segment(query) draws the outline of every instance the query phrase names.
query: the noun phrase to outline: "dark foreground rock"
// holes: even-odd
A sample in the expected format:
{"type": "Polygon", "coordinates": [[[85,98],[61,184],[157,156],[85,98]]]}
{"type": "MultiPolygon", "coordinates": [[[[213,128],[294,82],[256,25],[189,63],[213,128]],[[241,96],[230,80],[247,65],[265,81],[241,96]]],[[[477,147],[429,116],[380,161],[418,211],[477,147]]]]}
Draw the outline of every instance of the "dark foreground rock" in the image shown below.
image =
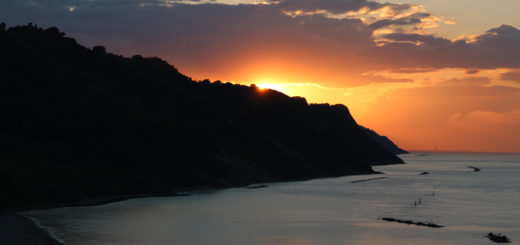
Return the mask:
{"type": "Polygon", "coordinates": [[[488,237],[492,242],[499,243],[510,243],[511,241],[507,236],[500,234],[489,233],[484,237],[488,237]]]}
{"type": "Polygon", "coordinates": [[[240,186],[255,183],[374,173],[371,165],[402,163],[400,159],[372,140],[353,119],[345,105],[308,104],[304,98],[288,96],[276,91],[216,81],[195,81],[178,72],[175,68],[159,58],[144,58],[138,55],[128,58],[108,53],[101,45],[90,49],[82,46],[56,28],[42,29],[32,25],[0,29],[0,194],[0,209],[76,201],[103,196],[157,193],[169,193],[173,188],[200,186],[240,186]]]}
{"type": "Polygon", "coordinates": [[[432,223],[416,222],[409,220],[403,220],[392,218],[382,218],[382,220],[389,222],[393,222],[400,223],[404,224],[421,226],[433,228],[441,228],[445,226],[443,226],[432,223]]]}

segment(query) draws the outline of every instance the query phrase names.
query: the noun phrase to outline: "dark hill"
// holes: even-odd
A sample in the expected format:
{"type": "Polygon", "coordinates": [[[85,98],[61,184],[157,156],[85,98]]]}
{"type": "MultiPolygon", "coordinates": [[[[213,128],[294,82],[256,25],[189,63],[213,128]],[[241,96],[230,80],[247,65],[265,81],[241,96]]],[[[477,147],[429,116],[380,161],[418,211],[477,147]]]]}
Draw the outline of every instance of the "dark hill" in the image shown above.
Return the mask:
{"type": "Polygon", "coordinates": [[[387,150],[395,154],[408,154],[408,152],[400,148],[392,142],[389,138],[385,136],[381,136],[374,131],[365,127],[361,126],[361,127],[371,138],[382,146],[387,150]]]}
{"type": "Polygon", "coordinates": [[[196,82],[178,72],[175,68],[159,58],[124,57],[108,53],[100,46],[88,49],[67,37],[56,28],[43,29],[30,25],[7,28],[3,25],[0,30],[0,178],[1,208],[74,201],[88,198],[111,195],[165,192],[177,187],[202,186],[225,186],[272,181],[291,180],[372,172],[371,165],[380,164],[403,163],[400,159],[377,144],[357,125],[344,105],[308,104],[304,98],[290,97],[272,90],[260,91],[256,87],[205,81],[196,82]]]}

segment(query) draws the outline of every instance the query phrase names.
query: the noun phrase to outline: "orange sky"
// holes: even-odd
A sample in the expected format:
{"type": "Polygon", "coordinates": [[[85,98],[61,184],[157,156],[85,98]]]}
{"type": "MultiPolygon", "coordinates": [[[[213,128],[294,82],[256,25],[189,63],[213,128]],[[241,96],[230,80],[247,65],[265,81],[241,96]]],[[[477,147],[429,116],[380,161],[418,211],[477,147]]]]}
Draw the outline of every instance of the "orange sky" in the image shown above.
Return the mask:
{"type": "MultiPolygon", "coordinates": [[[[520,66],[508,53],[519,54],[518,49],[512,51],[508,45],[520,40],[520,31],[512,26],[503,26],[480,34],[463,36],[464,43],[434,34],[435,29],[445,24],[456,25],[444,17],[429,15],[418,23],[432,22],[431,27],[419,28],[419,24],[409,24],[418,30],[408,31],[398,30],[403,26],[392,26],[380,31],[394,35],[384,39],[377,31],[370,31],[370,36],[363,36],[363,30],[355,36],[343,36],[336,33],[345,31],[335,24],[333,19],[320,20],[320,30],[311,27],[278,37],[274,36],[272,30],[260,29],[239,37],[238,47],[228,47],[224,43],[221,49],[211,49],[214,53],[204,53],[203,57],[213,62],[201,62],[198,57],[193,64],[185,62],[187,57],[170,57],[171,61],[182,71],[197,79],[208,78],[244,84],[255,84],[281,91],[289,95],[306,97],[310,103],[339,103],[347,105],[358,123],[389,137],[397,144],[405,149],[413,151],[516,152],[520,152],[520,66]],[[324,32],[318,35],[307,35],[309,31],[324,32]],[[366,44],[367,37],[373,44],[366,44]]],[[[426,13],[423,6],[417,10],[411,10],[411,14],[426,13]]],[[[387,13],[393,21],[404,17],[387,13]]],[[[301,18],[302,24],[312,20],[301,18]]],[[[307,14],[315,17],[316,12],[307,14]]]]}
{"type": "Polygon", "coordinates": [[[358,123],[389,137],[397,144],[407,150],[414,151],[510,152],[520,152],[520,85],[515,76],[520,70],[513,68],[421,68],[414,67],[409,70],[389,65],[389,69],[373,70],[363,67],[363,63],[339,61],[332,54],[313,54],[308,56],[301,54],[293,54],[294,50],[289,47],[284,51],[273,49],[263,49],[258,55],[254,49],[245,59],[252,62],[242,62],[240,58],[235,61],[231,59],[221,63],[223,68],[213,69],[214,73],[207,73],[208,69],[203,69],[193,66],[193,70],[188,70],[191,66],[179,68],[195,78],[210,78],[244,84],[256,84],[260,86],[275,89],[292,96],[301,96],[313,103],[339,103],[347,105],[358,123]],[[510,74],[514,77],[507,78],[506,74],[510,74]],[[239,67],[231,70],[227,67],[239,67]],[[336,66],[348,66],[343,68],[336,66]]]}
{"type": "Polygon", "coordinates": [[[505,71],[497,70],[487,70],[468,76],[464,70],[448,69],[421,74],[405,75],[400,74],[399,78],[408,77],[415,81],[407,83],[372,84],[347,88],[334,87],[308,82],[280,82],[290,79],[291,75],[304,73],[297,70],[287,70],[287,73],[262,75],[249,79],[260,87],[276,89],[292,96],[302,96],[314,103],[339,103],[347,105],[358,123],[389,137],[398,145],[408,150],[423,151],[432,151],[436,149],[441,151],[494,152],[520,152],[520,87],[512,82],[502,81],[498,77],[505,71]],[[514,86],[518,89],[511,89],[507,86],[514,86]]]}
{"type": "Polygon", "coordinates": [[[197,80],[206,79],[228,81],[274,88],[290,95],[306,97],[310,102],[347,104],[358,123],[389,137],[400,146],[408,150],[472,151],[489,152],[520,152],[520,32],[520,15],[515,14],[520,6],[520,0],[491,1],[487,0],[340,0],[215,0],[148,0],[102,1],[62,0],[37,2],[26,0],[0,0],[0,15],[9,26],[32,22],[44,27],[56,26],[86,46],[103,45],[112,53],[127,55],[157,56],[166,60],[185,74],[197,80]]]}

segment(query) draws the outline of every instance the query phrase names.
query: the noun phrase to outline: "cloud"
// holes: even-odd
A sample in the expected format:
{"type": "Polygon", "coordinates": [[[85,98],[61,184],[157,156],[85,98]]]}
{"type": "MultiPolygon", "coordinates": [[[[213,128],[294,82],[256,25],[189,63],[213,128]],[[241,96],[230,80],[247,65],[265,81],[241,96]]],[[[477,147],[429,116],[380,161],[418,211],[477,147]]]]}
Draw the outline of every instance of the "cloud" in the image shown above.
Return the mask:
{"type": "Polygon", "coordinates": [[[394,6],[394,4],[385,4],[373,1],[361,0],[300,0],[284,0],[279,3],[279,7],[285,10],[298,10],[306,12],[313,12],[317,10],[324,10],[330,13],[338,14],[347,12],[352,11],[356,11],[364,8],[368,11],[380,9],[386,6],[394,6]]]}
{"type": "Polygon", "coordinates": [[[501,73],[500,78],[502,80],[509,81],[520,82],[520,72],[507,72],[502,74],[501,73]]]}
{"type": "Polygon", "coordinates": [[[520,88],[492,85],[488,77],[462,77],[442,81],[421,86],[408,87],[391,90],[380,96],[368,108],[369,113],[365,116],[356,119],[361,123],[367,122],[366,126],[377,128],[391,138],[399,139],[403,146],[418,150],[432,150],[437,146],[442,150],[448,149],[466,151],[500,151],[519,152],[520,150],[520,88]]]}
{"type": "Polygon", "coordinates": [[[366,83],[410,83],[414,81],[412,79],[404,78],[394,78],[386,77],[381,75],[371,74],[364,74],[362,78],[364,80],[368,82],[366,83]]]}
{"type": "Polygon", "coordinates": [[[504,86],[492,85],[489,78],[485,77],[465,77],[444,80],[426,85],[391,90],[381,96],[373,102],[370,109],[373,113],[363,120],[368,121],[377,121],[377,118],[386,118],[380,122],[396,127],[423,127],[443,125],[451,116],[457,113],[467,113],[473,111],[489,111],[504,112],[516,110],[520,110],[520,88],[504,86]]]}
{"type": "Polygon", "coordinates": [[[452,116],[448,119],[448,123],[452,125],[463,127],[467,127],[472,129],[478,132],[490,127],[501,127],[520,126],[520,110],[515,110],[507,112],[484,111],[478,110],[465,113],[457,113],[452,116]]]}
{"type": "MultiPolygon", "coordinates": [[[[393,43],[403,43],[412,44],[416,46],[421,46],[433,48],[449,48],[453,43],[449,40],[442,38],[435,37],[432,35],[410,34],[406,33],[392,33],[390,34],[383,35],[383,38],[387,40],[390,44],[393,43]]],[[[390,46],[391,49],[394,46],[390,46]]]]}
{"type": "Polygon", "coordinates": [[[263,1],[271,4],[223,4],[211,1],[139,0],[51,0],[38,1],[17,0],[5,0],[0,2],[0,14],[9,25],[23,24],[31,22],[48,27],[56,26],[88,46],[105,45],[109,51],[129,55],[137,53],[164,58],[195,78],[206,78],[240,81],[250,79],[247,75],[260,72],[278,74],[284,71],[299,71],[293,76],[301,82],[323,82],[326,86],[345,87],[375,82],[389,82],[385,79],[364,79],[363,74],[374,71],[400,70],[404,73],[412,71],[429,71],[443,68],[492,69],[499,67],[520,68],[520,31],[514,27],[505,25],[490,30],[469,40],[452,40],[426,33],[427,29],[447,19],[426,11],[422,6],[414,4],[403,4],[363,0],[293,0],[263,1]],[[287,15],[287,11],[300,14],[287,15]]]}
{"type": "Polygon", "coordinates": [[[377,29],[393,25],[416,25],[422,22],[422,19],[425,18],[429,17],[432,15],[429,13],[414,13],[414,14],[400,18],[390,19],[389,18],[380,20],[373,23],[369,25],[371,28],[377,29]]]}
{"type": "Polygon", "coordinates": [[[516,152],[520,151],[520,130],[517,129],[520,127],[520,110],[515,110],[503,112],[483,110],[477,110],[463,113],[457,113],[448,119],[446,126],[446,131],[448,131],[454,136],[459,137],[455,141],[457,145],[453,146],[463,150],[507,152],[516,152]]]}
{"type": "Polygon", "coordinates": [[[502,27],[492,29],[483,34],[476,37],[476,41],[472,42],[468,42],[464,40],[458,40],[454,41],[444,38],[431,35],[400,33],[393,33],[382,36],[386,40],[386,44],[377,50],[372,50],[370,56],[377,55],[383,59],[375,59],[374,62],[380,62],[390,64],[396,64],[410,68],[454,68],[477,69],[512,68],[520,67],[520,46],[516,44],[520,42],[520,30],[512,26],[503,25],[502,27]]]}
{"type": "Polygon", "coordinates": [[[480,70],[476,69],[467,69],[465,73],[469,75],[476,74],[480,72],[480,70]]]}
{"type": "Polygon", "coordinates": [[[437,71],[437,69],[429,68],[420,68],[410,69],[402,68],[400,69],[396,69],[389,71],[392,73],[401,73],[406,74],[421,73],[432,72],[437,71]]]}
{"type": "Polygon", "coordinates": [[[464,78],[454,78],[446,80],[437,85],[440,86],[445,87],[458,86],[479,87],[482,87],[490,84],[491,80],[490,78],[486,77],[466,77],[464,78]]]}

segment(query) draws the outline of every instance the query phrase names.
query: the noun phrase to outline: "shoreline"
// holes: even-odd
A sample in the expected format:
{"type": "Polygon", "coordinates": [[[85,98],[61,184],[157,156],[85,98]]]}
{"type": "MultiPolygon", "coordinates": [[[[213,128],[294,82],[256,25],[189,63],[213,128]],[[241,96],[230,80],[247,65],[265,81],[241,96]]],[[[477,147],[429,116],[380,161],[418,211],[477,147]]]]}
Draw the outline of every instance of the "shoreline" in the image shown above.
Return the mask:
{"type": "Polygon", "coordinates": [[[65,242],[56,236],[55,232],[53,229],[46,227],[42,226],[40,222],[37,219],[24,214],[18,213],[15,214],[24,218],[30,220],[34,226],[42,231],[56,243],[61,245],[65,245],[65,242]]]}
{"type": "Polygon", "coordinates": [[[37,225],[36,221],[17,213],[5,213],[0,216],[0,244],[32,245],[65,245],[61,243],[46,230],[42,227],[37,225]]]}
{"type": "Polygon", "coordinates": [[[39,224],[39,221],[29,216],[22,214],[22,212],[33,210],[37,210],[70,207],[82,207],[102,205],[122,201],[139,198],[164,197],[184,196],[184,192],[219,189],[220,188],[202,187],[194,188],[183,188],[170,193],[141,194],[127,195],[120,195],[94,198],[82,200],[74,202],[38,205],[20,208],[5,210],[4,213],[0,213],[0,244],[32,245],[67,245],[53,234],[52,230],[49,230],[39,224]]]}
{"type": "Polygon", "coordinates": [[[52,230],[48,230],[47,228],[40,225],[38,220],[26,215],[22,214],[22,212],[33,210],[37,210],[70,207],[82,207],[102,205],[122,201],[139,198],[166,197],[183,196],[185,192],[219,189],[210,187],[201,186],[190,188],[179,188],[171,192],[148,194],[119,195],[91,198],[73,202],[48,204],[30,206],[5,210],[0,215],[0,244],[32,245],[67,245],[53,234],[52,230]]]}
{"type": "Polygon", "coordinates": [[[49,230],[39,224],[38,220],[21,213],[32,210],[36,210],[71,207],[82,207],[102,205],[111,203],[140,198],[167,197],[180,197],[188,195],[192,192],[199,192],[212,191],[231,188],[246,188],[253,185],[264,184],[267,186],[274,183],[278,183],[300,181],[307,181],[315,179],[330,178],[338,178],[348,176],[385,174],[374,170],[372,173],[356,173],[347,175],[299,179],[279,181],[252,183],[245,185],[205,186],[178,188],[167,192],[148,194],[137,194],[119,195],[91,198],[73,202],[59,203],[38,205],[9,209],[0,214],[0,244],[35,245],[67,245],[62,241],[53,235],[51,230],[49,230]]]}
{"type": "MultiPolygon", "coordinates": [[[[306,181],[315,179],[338,178],[347,176],[370,175],[386,174],[379,171],[372,170],[371,172],[355,172],[347,174],[334,175],[330,176],[321,176],[301,178],[267,181],[263,181],[247,183],[233,184],[206,185],[187,187],[182,187],[174,188],[168,191],[150,193],[146,193],[111,195],[88,198],[76,201],[41,204],[31,205],[15,208],[11,208],[0,210],[0,216],[11,213],[15,213],[32,210],[50,209],[57,208],[74,207],[95,206],[132,199],[141,198],[166,197],[185,196],[187,192],[194,192],[235,188],[246,187],[251,185],[280,183],[289,182],[295,182],[306,181]]],[[[371,166],[395,165],[406,164],[404,163],[393,163],[389,164],[373,165],[371,166]]]]}

